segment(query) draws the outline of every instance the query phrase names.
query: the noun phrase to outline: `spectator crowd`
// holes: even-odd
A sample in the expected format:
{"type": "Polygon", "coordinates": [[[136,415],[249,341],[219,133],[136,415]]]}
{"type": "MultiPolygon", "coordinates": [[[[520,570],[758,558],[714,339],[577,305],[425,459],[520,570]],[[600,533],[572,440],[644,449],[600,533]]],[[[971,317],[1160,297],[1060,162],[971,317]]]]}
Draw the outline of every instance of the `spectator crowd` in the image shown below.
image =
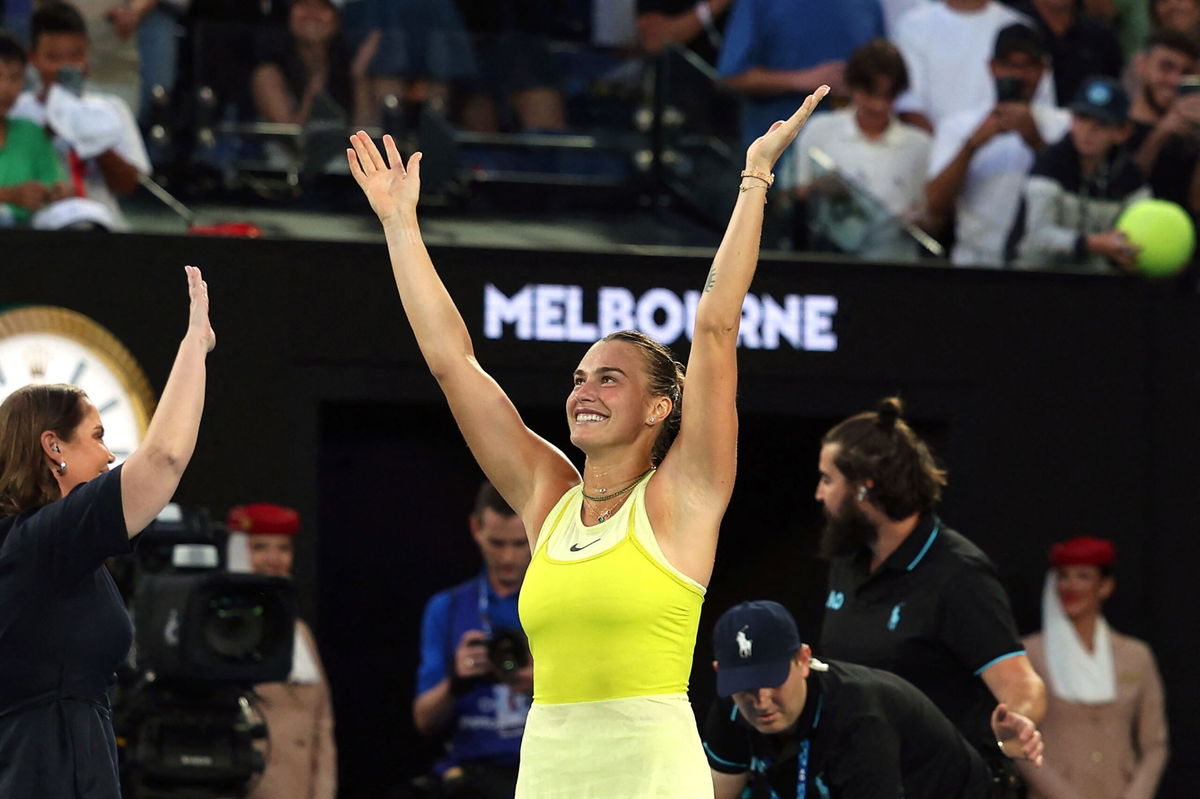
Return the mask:
{"type": "MultiPolygon", "coordinates": [[[[6,0],[0,44],[0,225],[127,228],[119,203],[169,157],[163,141],[177,148],[215,121],[415,130],[426,108],[467,134],[531,132],[552,135],[609,124],[632,126],[632,106],[605,120],[594,86],[614,82],[633,95],[648,90],[639,70],[675,47],[710,65],[724,92],[738,99],[743,140],[790,113],[808,92],[827,83],[833,96],[778,167],[780,184],[789,187],[800,219],[798,246],[884,260],[911,260],[929,235],[944,243],[954,265],[1131,271],[1137,251],[1114,226],[1126,206],[1151,195],[1200,212],[1200,77],[1192,77],[1200,51],[1200,0],[630,0],[510,0],[482,3],[459,0],[130,0],[114,5],[112,0],[6,0]]],[[[687,128],[721,135],[711,104],[678,97],[687,128]]]]}

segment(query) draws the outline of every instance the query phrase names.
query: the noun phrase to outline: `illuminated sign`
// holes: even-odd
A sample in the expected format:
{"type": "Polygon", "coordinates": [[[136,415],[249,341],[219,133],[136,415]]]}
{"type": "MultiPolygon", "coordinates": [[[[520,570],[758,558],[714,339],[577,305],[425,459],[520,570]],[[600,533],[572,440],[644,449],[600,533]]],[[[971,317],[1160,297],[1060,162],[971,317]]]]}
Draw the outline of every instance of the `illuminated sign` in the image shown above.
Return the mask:
{"type": "MultiPolygon", "coordinates": [[[[636,329],[668,346],[686,335],[690,339],[701,294],[692,290],[681,295],[666,288],[654,288],[638,295],[623,287],[600,287],[592,298],[582,285],[528,284],[509,296],[489,282],[484,288],[484,335],[489,339],[502,339],[508,334],[519,340],[590,343],[610,333],[625,329],[636,329]],[[585,314],[585,305],[595,310],[585,314]]],[[[838,340],[832,325],[839,305],[836,296],[787,294],[779,300],[768,294],[748,294],[744,302],[738,344],[745,349],[777,350],[787,345],[796,350],[831,352],[837,350],[838,340]]]]}

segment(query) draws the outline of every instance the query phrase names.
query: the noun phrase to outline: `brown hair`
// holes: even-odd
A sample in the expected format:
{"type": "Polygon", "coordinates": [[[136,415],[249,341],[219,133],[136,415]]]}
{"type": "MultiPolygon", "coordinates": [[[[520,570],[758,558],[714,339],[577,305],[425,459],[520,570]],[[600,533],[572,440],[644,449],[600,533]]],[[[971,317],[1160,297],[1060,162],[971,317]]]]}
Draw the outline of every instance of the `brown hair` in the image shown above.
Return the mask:
{"type": "Polygon", "coordinates": [[[604,337],[601,341],[620,341],[632,344],[639,350],[647,367],[648,377],[647,389],[652,397],[664,396],[672,400],[672,410],[663,423],[651,454],[651,463],[656,466],[660,465],[678,434],[681,417],[685,376],[685,367],[676,359],[668,348],[641,332],[626,330],[612,333],[604,337]]]}
{"type": "Polygon", "coordinates": [[[851,483],[871,479],[870,498],[893,520],[899,520],[919,512],[929,512],[940,500],[942,487],[947,484],[947,472],[937,465],[929,448],[902,418],[903,404],[898,397],[889,397],[880,401],[876,411],[857,414],[836,425],[823,437],[822,444],[840,447],[833,463],[851,483]]]}
{"type": "Polygon", "coordinates": [[[1149,35],[1141,48],[1141,52],[1148,52],[1159,47],[1171,50],[1185,56],[1193,61],[1200,57],[1200,43],[1190,34],[1181,31],[1160,28],[1149,35]]]}
{"type": "Polygon", "coordinates": [[[878,78],[885,77],[890,80],[890,95],[893,100],[909,87],[909,77],[905,63],[898,49],[885,39],[876,39],[861,46],[853,52],[845,66],[845,82],[850,89],[874,93],[878,78]]]}
{"type": "Polygon", "coordinates": [[[60,489],[49,469],[41,444],[41,434],[49,429],[64,441],[70,441],[83,418],[85,393],[77,387],[64,384],[26,386],[15,391],[0,406],[0,516],[17,515],[46,505],[62,497],[60,489]]]}
{"type": "Polygon", "coordinates": [[[484,480],[477,493],[472,513],[477,520],[482,520],[483,512],[489,509],[502,516],[509,517],[516,515],[516,513],[503,498],[495,487],[489,481],[484,480]]]}

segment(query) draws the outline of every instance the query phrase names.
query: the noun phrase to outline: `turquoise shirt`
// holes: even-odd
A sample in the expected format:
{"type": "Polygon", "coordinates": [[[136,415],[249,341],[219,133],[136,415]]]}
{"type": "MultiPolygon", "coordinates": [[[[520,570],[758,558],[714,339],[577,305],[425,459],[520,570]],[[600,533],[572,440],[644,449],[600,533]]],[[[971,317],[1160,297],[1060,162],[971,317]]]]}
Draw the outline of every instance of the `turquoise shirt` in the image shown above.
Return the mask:
{"type": "MultiPolygon", "coordinates": [[[[0,146],[0,188],[8,188],[30,181],[37,181],[49,186],[64,181],[66,177],[60,158],[51,141],[42,128],[30,121],[8,118],[6,122],[6,134],[0,146]]],[[[7,207],[17,223],[26,223],[33,212],[8,203],[7,207]]]]}

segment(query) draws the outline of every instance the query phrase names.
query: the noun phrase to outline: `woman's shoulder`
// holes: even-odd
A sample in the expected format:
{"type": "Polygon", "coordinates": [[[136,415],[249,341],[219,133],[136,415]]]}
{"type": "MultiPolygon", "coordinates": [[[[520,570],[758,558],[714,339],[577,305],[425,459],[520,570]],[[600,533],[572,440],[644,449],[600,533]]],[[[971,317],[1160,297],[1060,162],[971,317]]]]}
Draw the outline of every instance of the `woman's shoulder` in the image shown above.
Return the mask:
{"type": "Polygon", "coordinates": [[[1136,662],[1154,663],[1155,658],[1149,645],[1144,641],[1138,638],[1118,632],[1110,628],[1110,636],[1115,653],[1118,658],[1136,662]]]}

